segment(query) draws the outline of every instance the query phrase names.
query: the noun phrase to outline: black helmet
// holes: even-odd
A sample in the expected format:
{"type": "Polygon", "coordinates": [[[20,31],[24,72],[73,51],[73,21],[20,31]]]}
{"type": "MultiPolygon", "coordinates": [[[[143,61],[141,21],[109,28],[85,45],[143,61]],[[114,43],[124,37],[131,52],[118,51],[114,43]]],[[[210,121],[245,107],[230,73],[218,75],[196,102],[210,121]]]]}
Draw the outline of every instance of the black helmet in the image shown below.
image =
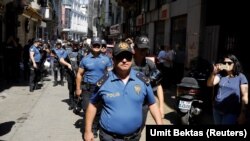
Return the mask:
{"type": "Polygon", "coordinates": [[[143,35],[136,37],[135,41],[135,45],[136,44],[138,48],[148,48],[149,49],[150,48],[149,43],[149,38],[147,36],[143,35]]]}
{"type": "Polygon", "coordinates": [[[101,43],[102,45],[106,45],[108,43],[103,39],[102,38],[101,43]]]}
{"type": "Polygon", "coordinates": [[[78,40],[74,40],[73,43],[74,45],[78,45],[79,43],[79,41],[78,40]]]}
{"type": "Polygon", "coordinates": [[[61,39],[57,39],[56,44],[57,45],[62,45],[62,40],[61,39]]]}

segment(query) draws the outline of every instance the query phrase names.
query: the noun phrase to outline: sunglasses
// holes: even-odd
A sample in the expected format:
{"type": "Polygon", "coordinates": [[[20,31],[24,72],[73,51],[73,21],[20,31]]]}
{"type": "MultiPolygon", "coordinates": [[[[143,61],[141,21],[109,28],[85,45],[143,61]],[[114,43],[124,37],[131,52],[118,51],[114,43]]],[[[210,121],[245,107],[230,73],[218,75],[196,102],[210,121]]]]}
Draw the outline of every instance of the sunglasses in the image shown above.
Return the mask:
{"type": "Polygon", "coordinates": [[[106,46],[104,45],[102,45],[102,48],[106,48],[106,46]]]}
{"type": "Polygon", "coordinates": [[[131,53],[122,53],[118,55],[115,57],[116,60],[121,61],[124,59],[128,60],[126,61],[131,61],[133,56],[132,55],[131,53]]]}
{"type": "Polygon", "coordinates": [[[228,64],[229,65],[233,64],[233,62],[225,62],[227,61],[223,62],[224,65],[228,64]]]}
{"type": "Polygon", "coordinates": [[[102,47],[98,44],[93,44],[93,46],[92,44],[93,48],[98,48],[102,47]]]}

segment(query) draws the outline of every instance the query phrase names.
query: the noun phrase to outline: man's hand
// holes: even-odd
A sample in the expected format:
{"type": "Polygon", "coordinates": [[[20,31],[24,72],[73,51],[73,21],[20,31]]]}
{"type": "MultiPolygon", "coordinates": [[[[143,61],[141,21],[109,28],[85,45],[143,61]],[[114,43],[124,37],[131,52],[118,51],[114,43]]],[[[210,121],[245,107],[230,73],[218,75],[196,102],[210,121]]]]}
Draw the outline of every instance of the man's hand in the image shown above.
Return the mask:
{"type": "Polygon", "coordinates": [[[35,63],[33,63],[33,67],[37,69],[37,64],[35,63]]]}
{"type": "Polygon", "coordinates": [[[83,139],[84,137],[84,141],[94,141],[94,137],[93,132],[85,132],[84,135],[83,139]]]}
{"type": "Polygon", "coordinates": [[[67,65],[68,69],[72,70],[72,68],[71,64],[69,64],[67,65]]]}
{"type": "Polygon", "coordinates": [[[161,118],[164,118],[165,114],[164,113],[164,107],[160,107],[159,109],[161,114],[161,118]]]}
{"type": "Polygon", "coordinates": [[[76,96],[79,98],[82,92],[82,90],[80,89],[76,89],[76,96]]]}

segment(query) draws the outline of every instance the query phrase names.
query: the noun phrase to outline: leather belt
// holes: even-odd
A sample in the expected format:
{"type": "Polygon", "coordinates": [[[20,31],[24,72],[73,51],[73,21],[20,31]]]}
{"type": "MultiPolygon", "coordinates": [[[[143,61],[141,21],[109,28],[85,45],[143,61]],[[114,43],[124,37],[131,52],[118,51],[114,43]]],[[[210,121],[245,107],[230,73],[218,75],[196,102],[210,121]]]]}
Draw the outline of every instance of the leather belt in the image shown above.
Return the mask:
{"type": "Polygon", "coordinates": [[[89,83],[83,82],[81,84],[81,88],[84,90],[91,91],[91,92],[95,90],[96,86],[97,85],[89,83]]]}
{"type": "Polygon", "coordinates": [[[108,131],[101,127],[99,128],[105,133],[113,137],[114,138],[118,139],[122,139],[128,141],[135,138],[139,135],[141,130],[139,129],[141,128],[138,129],[133,133],[126,135],[122,135],[111,132],[108,131]]]}

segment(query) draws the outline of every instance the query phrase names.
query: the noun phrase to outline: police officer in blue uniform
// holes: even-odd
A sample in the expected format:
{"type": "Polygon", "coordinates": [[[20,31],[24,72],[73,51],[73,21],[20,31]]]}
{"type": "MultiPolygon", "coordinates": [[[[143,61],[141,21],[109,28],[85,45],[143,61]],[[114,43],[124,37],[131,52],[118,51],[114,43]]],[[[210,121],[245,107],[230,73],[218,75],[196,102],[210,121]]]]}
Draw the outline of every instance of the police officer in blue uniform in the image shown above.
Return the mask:
{"type": "MultiPolygon", "coordinates": [[[[78,42],[73,42],[72,49],[68,48],[62,56],[60,56],[60,63],[67,67],[65,68],[66,72],[68,86],[69,94],[69,110],[71,110],[77,106],[76,104],[76,100],[75,91],[76,85],[75,81],[76,79],[76,75],[80,61],[81,60],[83,56],[78,51],[78,42]]],[[[69,47],[71,47],[70,45],[69,47]]]]}
{"type": "Polygon", "coordinates": [[[163,124],[160,114],[160,112],[155,99],[152,88],[150,84],[150,80],[141,73],[131,68],[133,55],[131,47],[127,43],[123,42],[119,42],[115,47],[113,52],[114,70],[107,73],[97,82],[97,87],[94,92],[90,100],[87,110],[85,124],[86,122],[84,137],[85,141],[93,140],[94,136],[91,130],[93,121],[97,111],[98,102],[102,102],[102,109],[99,124],[100,122],[100,129],[99,136],[101,141],[107,141],[116,140],[123,141],[127,140],[132,141],[139,141],[141,132],[141,127],[143,123],[142,112],[143,104],[146,100],[153,117],[154,117],[156,124],[163,124]]]}
{"type": "MultiPolygon", "coordinates": [[[[164,118],[164,94],[162,86],[160,83],[162,76],[160,72],[157,68],[155,64],[152,60],[146,58],[148,51],[150,48],[149,41],[148,37],[144,35],[141,35],[135,38],[134,51],[134,59],[131,67],[138,71],[142,72],[145,76],[149,77],[151,81],[151,85],[154,89],[158,99],[159,103],[159,108],[161,113],[161,117],[164,118]]],[[[149,106],[145,105],[144,110],[144,121],[146,121],[148,111],[148,107],[149,106]]]]}
{"type": "Polygon", "coordinates": [[[60,83],[63,87],[64,83],[63,81],[64,73],[64,69],[60,63],[59,59],[60,59],[59,57],[63,55],[65,51],[62,47],[62,41],[58,39],[56,42],[56,48],[52,49],[52,53],[55,58],[54,61],[53,65],[54,77],[54,85],[52,86],[57,86],[58,84],[58,73],[60,73],[60,83]]]}
{"type": "MultiPolygon", "coordinates": [[[[89,102],[89,99],[94,90],[96,86],[96,83],[106,71],[108,71],[112,69],[112,63],[108,57],[101,55],[101,39],[98,37],[93,37],[91,41],[92,49],[90,53],[81,60],[77,74],[76,83],[76,94],[80,97],[81,94],[82,96],[82,105],[83,111],[86,111],[87,106],[89,102]],[[82,78],[84,74],[83,82],[82,83],[82,78]]],[[[97,138],[98,123],[97,118],[93,127],[93,130],[97,138]]]]}
{"type": "Polygon", "coordinates": [[[35,39],[33,44],[30,48],[29,50],[30,58],[30,75],[29,84],[30,88],[29,91],[32,92],[36,89],[39,79],[40,73],[40,68],[39,68],[41,61],[40,63],[41,59],[41,54],[39,50],[39,47],[41,43],[41,40],[39,39],[35,39]]]}

